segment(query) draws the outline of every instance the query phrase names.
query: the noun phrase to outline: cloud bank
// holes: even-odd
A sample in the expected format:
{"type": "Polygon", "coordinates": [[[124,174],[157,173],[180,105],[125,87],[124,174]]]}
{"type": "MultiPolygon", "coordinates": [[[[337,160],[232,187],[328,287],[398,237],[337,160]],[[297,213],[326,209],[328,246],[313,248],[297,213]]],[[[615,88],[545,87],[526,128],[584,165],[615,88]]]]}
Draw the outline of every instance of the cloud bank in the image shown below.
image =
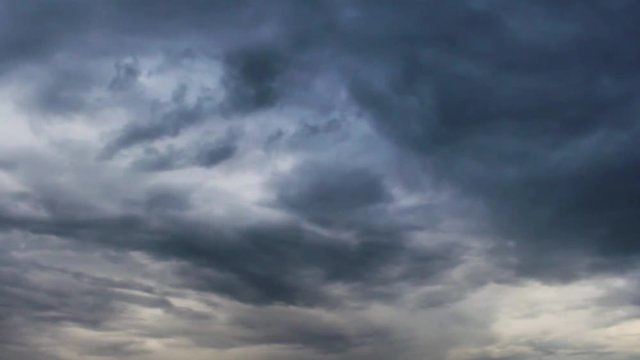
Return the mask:
{"type": "Polygon", "coordinates": [[[640,52],[634,45],[640,6],[632,1],[379,1],[375,0],[323,1],[20,1],[0,1],[0,291],[0,358],[15,359],[423,359],[436,360],[535,359],[624,360],[638,358],[640,286],[638,282],[640,191],[640,164],[637,84],[640,52]]]}

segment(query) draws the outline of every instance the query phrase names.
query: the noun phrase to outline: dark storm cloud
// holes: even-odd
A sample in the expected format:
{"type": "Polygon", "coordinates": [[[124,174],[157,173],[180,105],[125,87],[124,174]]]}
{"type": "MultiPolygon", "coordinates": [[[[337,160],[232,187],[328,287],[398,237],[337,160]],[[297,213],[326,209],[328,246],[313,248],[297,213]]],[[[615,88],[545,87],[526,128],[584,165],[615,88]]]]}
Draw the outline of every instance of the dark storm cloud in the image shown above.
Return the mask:
{"type": "MultiPolygon", "coordinates": [[[[295,308],[340,308],[348,303],[367,304],[393,299],[404,285],[438,285],[442,274],[463,262],[464,252],[453,244],[423,248],[409,242],[410,234],[427,229],[450,210],[423,205],[400,206],[400,196],[421,195],[423,181],[414,180],[410,195],[383,160],[382,138],[389,141],[428,183],[454,189],[461,200],[481,205],[491,225],[488,236],[496,239],[492,260],[522,276],[550,280],[568,280],[602,271],[627,270],[640,255],[640,185],[639,108],[640,50],[633,43],[640,33],[640,3],[632,1],[388,1],[366,0],[338,1],[10,1],[0,1],[0,74],[29,84],[24,108],[31,114],[69,118],[77,113],[93,119],[90,91],[100,88],[129,110],[119,129],[99,139],[102,152],[87,169],[64,167],[75,160],[55,158],[50,168],[25,156],[2,169],[24,181],[26,190],[4,192],[0,205],[0,230],[70,239],[70,247],[95,246],[120,253],[137,252],[176,264],[177,287],[219,294],[255,309],[282,304],[295,308]],[[194,216],[200,199],[191,192],[136,183],[150,172],[194,167],[211,168],[236,161],[248,146],[262,147],[236,137],[159,146],[163,140],[183,140],[189,131],[216,121],[244,125],[245,116],[254,116],[260,133],[262,115],[285,108],[318,110],[319,117],[347,103],[383,137],[353,138],[366,144],[367,154],[334,148],[329,135],[346,131],[351,120],[280,118],[277,128],[265,126],[265,153],[294,149],[275,146],[290,140],[303,149],[302,165],[272,181],[270,209],[289,220],[270,222],[250,218],[239,226],[194,216]],[[147,99],[136,92],[146,71],[136,59],[157,56],[170,68],[169,53],[198,54],[201,63],[222,68],[220,99],[203,89],[178,84],[169,100],[147,99]],[[95,173],[133,155],[131,166],[113,170],[128,187],[108,187],[112,174],[95,173]],[[89,63],[95,59],[114,65],[111,77],[96,73],[89,63]],[[39,169],[23,173],[21,164],[39,169]],[[331,288],[339,287],[346,293],[334,294],[331,288]]],[[[74,323],[96,330],[119,313],[119,303],[179,312],[163,295],[143,286],[64,273],[77,281],[37,281],[58,271],[3,255],[0,270],[0,331],[8,334],[15,322],[74,323]]],[[[345,327],[321,322],[306,327],[299,319],[235,316],[232,324],[240,328],[268,328],[246,336],[246,343],[308,347],[324,354],[338,354],[386,336],[375,331],[350,334],[345,327]]],[[[451,289],[434,288],[422,305],[426,308],[456,303],[470,289],[492,280],[483,279],[451,289]]],[[[91,354],[126,357],[133,345],[125,342],[91,350],[91,354]]],[[[210,205],[225,214],[224,198],[210,205]]],[[[547,354],[554,345],[544,343],[536,353],[547,354]]],[[[436,234],[427,243],[440,241],[436,234]]]]}
{"type": "Polygon", "coordinates": [[[171,101],[167,104],[157,104],[160,106],[151,106],[149,117],[146,121],[129,123],[113,141],[105,148],[104,155],[108,157],[133,146],[152,142],[156,140],[168,137],[174,137],[178,135],[186,129],[204,120],[213,110],[212,100],[206,93],[199,95],[194,103],[187,103],[186,98],[188,90],[184,85],[174,91],[171,101]]]}
{"type": "Polygon", "coordinates": [[[226,105],[231,111],[239,111],[243,112],[257,110],[272,106],[279,100],[282,90],[279,81],[286,67],[287,58],[275,48],[269,47],[250,47],[233,51],[225,57],[225,73],[226,105]]]}
{"type": "Polygon", "coordinates": [[[330,166],[319,164],[305,164],[293,172],[280,186],[280,200],[283,204],[304,215],[314,217],[327,217],[345,216],[352,212],[391,200],[388,192],[380,178],[366,169],[358,168],[349,169],[338,166],[330,166]]]}
{"type": "Polygon", "coordinates": [[[215,226],[180,215],[190,209],[189,195],[169,189],[159,189],[150,192],[140,204],[129,202],[129,212],[107,216],[81,203],[68,202],[62,203],[45,194],[36,197],[23,195],[13,199],[14,203],[28,201],[37,203],[50,214],[48,218],[18,214],[7,208],[0,216],[0,228],[4,230],[19,230],[35,234],[52,235],[125,251],[141,251],[163,259],[174,259],[186,264],[181,275],[189,286],[226,295],[239,301],[261,304],[281,303],[303,305],[323,305],[341,301],[324,293],[323,286],[338,283],[355,285],[360,295],[379,293],[381,300],[392,293],[392,284],[400,285],[407,282],[427,283],[436,280],[441,273],[457,264],[459,253],[453,246],[428,249],[414,249],[405,241],[403,231],[394,228],[372,227],[368,229],[361,224],[354,238],[343,238],[325,235],[306,228],[297,223],[267,224],[248,227],[215,226]]]}
{"type": "MultiPolygon", "coordinates": [[[[640,201],[640,154],[633,142],[639,131],[636,112],[639,50],[626,45],[640,30],[634,19],[640,10],[633,2],[506,3],[495,2],[483,7],[469,2],[423,6],[384,5],[361,8],[361,20],[373,23],[381,10],[388,14],[382,22],[383,33],[362,32],[360,27],[350,34],[368,46],[358,53],[348,49],[356,76],[350,78],[353,98],[366,109],[381,132],[422,158],[433,175],[455,186],[464,193],[485,203],[500,235],[516,242],[522,263],[530,263],[532,255],[553,252],[583,252],[604,257],[614,256],[613,263],[639,254],[637,217],[640,201]],[[535,23],[524,20],[535,13],[535,23]],[[377,60],[367,65],[368,58],[377,60]]],[[[554,262],[539,261],[536,266],[523,271],[536,276],[554,262]]]]}
{"type": "Polygon", "coordinates": [[[323,286],[335,283],[354,284],[362,287],[363,293],[374,294],[379,287],[411,281],[427,282],[432,281],[443,271],[456,264],[455,253],[441,249],[410,252],[407,246],[397,234],[387,234],[393,237],[378,239],[362,239],[355,243],[350,243],[345,240],[328,238],[293,225],[246,228],[227,235],[206,228],[195,234],[186,229],[166,228],[162,234],[151,234],[159,238],[151,243],[138,245],[140,249],[162,257],[173,258],[197,265],[194,269],[186,268],[182,275],[198,288],[224,294],[241,301],[264,304],[277,303],[304,305],[318,305],[339,301],[324,293],[323,286]]]}
{"type": "Polygon", "coordinates": [[[234,27],[232,20],[239,20],[247,8],[240,2],[231,3],[223,1],[189,1],[189,5],[170,2],[140,1],[133,3],[126,1],[90,1],[64,0],[53,2],[36,0],[28,3],[11,0],[4,0],[0,5],[1,26],[0,47],[4,55],[1,66],[14,66],[40,62],[60,53],[72,53],[83,56],[132,51],[131,45],[135,42],[121,36],[141,36],[149,40],[161,36],[168,38],[205,30],[215,30],[222,31],[229,26],[234,27]]]}
{"type": "Polygon", "coordinates": [[[345,5],[322,3],[297,4],[277,1],[278,13],[268,12],[257,16],[258,23],[278,23],[279,41],[251,43],[227,56],[229,94],[239,107],[249,111],[272,105],[282,96],[281,74],[287,66],[300,65],[304,54],[328,52],[335,57],[322,64],[305,64],[311,72],[328,68],[341,73],[356,102],[369,113],[380,132],[424,159],[431,174],[457,187],[462,192],[485,203],[500,236],[516,241],[522,253],[565,249],[603,256],[627,256],[639,253],[635,216],[639,213],[639,154],[633,140],[639,132],[636,119],[639,50],[625,44],[640,32],[634,17],[640,10],[634,2],[519,2],[394,3],[353,1],[345,5]]]}
{"type": "MultiPolygon", "coordinates": [[[[638,254],[635,216],[638,212],[638,152],[633,141],[638,131],[635,117],[638,50],[624,43],[639,32],[634,19],[639,10],[633,2],[518,2],[397,3],[352,1],[345,5],[276,3],[284,10],[277,16],[266,11],[261,19],[272,17],[279,22],[280,40],[249,46],[228,55],[229,92],[246,111],[272,105],[278,100],[282,68],[303,62],[304,54],[330,53],[334,57],[323,64],[304,63],[306,71],[337,71],[349,87],[354,100],[368,112],[379,131],[423,159],[431,175],[458,188],[462,193],[485,204],[500,236],[517,242],[517,252],[575,251],[605,257],[638,254]]],[[[522,270],[535,275],[536,269],[522,270]]]]}
{"type": "MultiPolygon", "coordinates": [[[[496,2],[488,8],[448,5],[437,6],[427,11],[404,12],[401,6],[389,5],[389,21],[398,21],[384,37],[374,37],[371,49],[383,59],[354,78],[352,84],[354,98],[369,112],[379,130],[424,159],[433,174],[486,204],[501,235],[517,242],[523,257],[538,251],[584,251],[602,256],[629,256],[639,254],[637,235],[640,229],[634,220],[639,212],[640,153],[633,144],[639,130],[636,116],[638,96],[635,89],[639,73],[634,65],[640,58],[640,52],[621,43],[640,31],[633,19],[640,10],[635,3],[627,2],[508,3],[496,2]],[[537,15],[535,24],[523,21],[527,11],[537,15]],[[563,32],[554,36],[546,32],[554,30],[563,32]],[[418,24],[429,24],[427,30],[418,24]]],[[[356,53],[354,67],[364,57],[356,53]]]]}
{"type": "MultiPolygon", "coordinates": [[[[184,36],[205,31],[238,41],[221,45],[225,68],[226,101],[235,111],[246,112],[270,107],[298,90],[288,70],[338,74],[350,90],[353,100],[368,113],[378,130],[423,160],[431,175],[458,188],[463,193],[486,204],[499,235],[517,242],[516,251],[526,254],[552,250],[621,257],[637,255],[638,171],[639,154],[633,140],[639,131],[635,117],[638,50],[624,42],[640,32],[634,20],[639,8],[634,2],[508,2],[400,3],[352,1],[346,4],[277,1],[269,9],[254,2],[234,4],[195,1],[187,6],[164,2],[152,6],[149,2],[103,4],[101,15],[94,14],[96,5],[71,2],[40,6],[5,2],[3,11],[25,19],[43,17],[36,27],[25,29],[24,22],[8,21],[3,43],[12,58],[43,56],[49,50],[81,51],[68,42],[78,36],[78,26],[113,35],[135,33],[151,40],[166,36],[184,36]],[[75,14],[68,23],[54,21],[43,11],[52,6],[53,13],[75,14]],[[250,20],[264,33],[244,30],[241,25],[250,20]],[[230,20],[215,23],[225,15],[230,20]],[[311,54],[326,62],[313,61],[311,54]],[[159,24],[158,33],[149,30],[159,24]],[[45,29],[52,37],[43,37],[45,29]]],[[[129,147],[180,134],[185,129],[205,120],[215,107],[205,94],[193,103],[186,103],[186,88],[177,89],[171,102],[151,111],[149,118],[130,122],[105,149],[107,157],[129,147]]],[[[283,204],[306,215],[349,210],[383,198],[381,187],[365,176],[335,176],[289,189],[281,195],[283,204]],[[324,193],[332,194],[323,205],[312,200],[324,193]]],[[[196,163],[210,167],[233,156],[234,146],[220,146],[199,154],[196,163]]],[[[120,64],[111,87],[129,86],[139,73],[134,65],[120,64]]],[[[56,96],[40,98],[49,108],[77,106],[64,93],[47,92],[56,96]]],[[[151,168],[171,168],[173,160],[160,156],[151,168]]],[[[195,36],[191,45],[198,46],[205,37],[195,36]]],[[[535,267],[523,272],[536,274],[535,267]]]]}
{"type": "Polygon", "coordinates": [[[281,303],[303,305],[315,305],[334,302],[323,293],[322,286],[330,283],[360,284],[364,290],[386,284],[399,283],[410,280],[405,271],[415,272],[414,277],[426,282],[433,279],[441,271],[452,265],[454,260],[446,252],[408,255],[406,245],[397,239],[369,241],[353,244],[345,243],[335,239],[326,239],[294,227],[281,228],[263,228],[247,230],[237,235],[237,239],[213,243],[204,239],[179,242],[171,241],[159,245],[158,252],[166,256],[174,256],[216,270],[210,273],[197,268],[183,275],[192,279],[199,288],[214,290],[219,293],[226,293],[239,300],[257,303],[281,303]],[[425,265],[421,269],[417,264],[425,265]],[[400,272],[393,269],[401,268],[400,272]]]}
{"type": "Polygon", "coordinates": [[[6,71],[8,67],[28,64],[48,57],[75,40],[89,27],[94,16],[92,4],[76,1],[60,1],[55,3],[44,1],[36,1],[28,3],[17,1],[1,1],[0,6],[0,51],[3,55],[0,64],[0,72],[6,71]]]}

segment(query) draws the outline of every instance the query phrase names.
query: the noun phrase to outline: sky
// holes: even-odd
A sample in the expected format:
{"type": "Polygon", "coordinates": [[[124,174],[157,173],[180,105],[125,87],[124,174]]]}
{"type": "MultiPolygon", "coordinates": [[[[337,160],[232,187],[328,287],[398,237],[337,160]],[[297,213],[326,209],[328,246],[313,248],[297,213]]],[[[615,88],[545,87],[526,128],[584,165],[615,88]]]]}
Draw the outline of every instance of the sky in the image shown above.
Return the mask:
{"type": "Polygon", "coordinates": [[[0,0],[0,360],[388,360],[631,360],[640,358],[640,105],[640,2],[631,0],[414,0],[205,0],[0,0]]]}

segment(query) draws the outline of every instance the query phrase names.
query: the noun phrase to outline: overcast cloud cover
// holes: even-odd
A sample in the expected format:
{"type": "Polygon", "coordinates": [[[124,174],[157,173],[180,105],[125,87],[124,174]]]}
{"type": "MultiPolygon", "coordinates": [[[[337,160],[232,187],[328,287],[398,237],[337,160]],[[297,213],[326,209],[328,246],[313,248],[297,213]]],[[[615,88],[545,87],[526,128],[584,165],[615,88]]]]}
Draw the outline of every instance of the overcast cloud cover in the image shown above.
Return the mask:
{"type": "Polygon", "coordinates": [[[0,0],[0,359],[109,360],[179,359],[262,360],[378,359],[415,360],[630,360],[640,358],[640,63],[640,2],[631,0],[468,0],[446,1],[326,0],[175,0],[0,0]]]}

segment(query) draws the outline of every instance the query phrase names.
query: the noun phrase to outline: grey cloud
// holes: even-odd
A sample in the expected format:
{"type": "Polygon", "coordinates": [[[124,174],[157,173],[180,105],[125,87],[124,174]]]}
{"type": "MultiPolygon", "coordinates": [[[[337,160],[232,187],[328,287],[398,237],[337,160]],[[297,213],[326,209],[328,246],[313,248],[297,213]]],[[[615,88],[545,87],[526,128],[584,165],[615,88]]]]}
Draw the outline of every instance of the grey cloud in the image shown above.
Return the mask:
{"type": "Polygon", "coordinates": [[[141,251],[165,259],[173,259],[197,266],[186,267],[182,275],[191,286],[227,295],[240,301],[252,303],[279,303],[303,305],[319,305],[335,302],[323,293],[323,286],[335,283],[354,284],[360,293],[373,295],[387,284],[436,281],[439,274],[456,265],[459,254],[447,248],[435,249],[411,250],[402,233],[395,230],[362,229],[355,239],[342,239],[320,234],[293,223],[274,225],[262,225],[248,228],[216,227],[182,217],[179,213],[189,207],[188,200],[178,193],[166,192],[150,192],[142,209],[143,217],[132,204],[130,212],[108,217],[92,210],[77,211],[73,205],[64,212],[54,211],[51,218],[46,219],[4,212],[0,218],[0,229],[18,229],[36,234],[51,235],[126,251],[141,251]]]}
{"type": "Polygon", "coordinates": [[[149,112],[149,119],[143,122],[139,122],[129,123],[104,149],[103,156],[107,158],[111,157],[121,151],[136,145],[149,143],[164,138],[177,136],[186,129],[202,121],[213,112],[213,106],[212,99],[206,94],[201,94],[193,104],[187,103],[185,98],[188,90],[184,85],[174,91],[171,101],[167,104],[154,104],[157,106],[152,106],[149,112]]]}
{"type": "MultiPolygon", "coordinates": [[[[442,5],[375,5],[358,8],[362,22],[384,19],[388,32],[377,33],[356,28],[350,35],[366,44],[367,50],[349,45],[346,56],[353,62],[348,68],[353,98],[369,113],[380,132],[423,159],[432,175],[458,188],[461,192],[486,204],[498,234],[517,243],[516,251],[527,261],[536,253],[583,251],[594,256],[613,257],[612,263],[633,259],[638,253],[636,237],[637,192],[638,158],[633,141],[639,127],[633,116],[637,108],[635,90],[637,71],[631,65],[639,53],[619,43],[638,31],[633,20],[638,7],[628,2],[616,2],[606,5],[593,2],[545,3],[517,5],[495,2],[483,8],[461,3],[442,5]],[[513,29],[510,21],[519,21],[531,11],[536,11],[539,26],[513,29]],[[544,35],[545,28],[567,27],[563,37],[547,40],[544,35]],[[601,19],[610,19],[621,26],[604,26],[601,19]],[[378,11],[394,14],[382,17],[378,11]]],[[[540,262],[540,270],[553,263],[540,262]]]]}
{"type": "Polygon", "coordinates": [[[226,106],[231,111],[251,111],[258,110],[275,105],[283,93],[282,85],[278,83],[286,68],[288,59],[275,48],[254,46],[233,51],[225,57],[225,65],[226,69],[224,83],[226,90],[226,106]]]}
{"type": "Polygon", "coordinates": [[[218,144],[202,151],[198,154],[196,162],[200,165],[206,167],[212,167],[217,165],[233,157],[237,150],[236,144],[228,142],[226,143],[218,144]]]}
{"type": "MultiPolygon", "coordinates": [[[[510,4],[496,2],[484,7],[473,7],[463,3],[420,6],[383,5],[361,8],[361,19],[376,19],[378,9],[393,14],[384,18],[390,31],[383,34],[356,31],[352,36],[369,41],[367,52],[348,52],[352,62],[351,90],[355,100],[368,111],[380,132],[423,159],[432,175],[459,188],[461,192],[486,204],[498,234],[517,243],[516,251],[527,260],[535,253],[581,251],[594,256],[615,257],[619,262],[638,254],[635,216],[638,212],[637,170],[638,156],[632,141],[639,128],[634,116],[637,100],[634,88],[638,73],[632,65],[639,53],[619,43],[638,31],[632,19],[639,9],[630,2],[616,2],[606,5],[593,2],[510,4]],[[536,11],[539,25],[513,30],[511,21],[521,21],[527,11],[536,11]],[[547,40],[543,33],[545,28],[567,27],[562,37],[547,40]],[[610,19],[621,26],[604,26],[601,19],[610,19]],[[365,64],[368,58],[378,58],[371,65],[365,64]]],[[[540,269],[553,264],[541,262],[540,269]]]]}
{"type": "Polygon", "coordinates": [[[116,71],[115,75],[112,79],[109,84],[109,89],[115,91],[122,91],[127,90],[133,87],[136,83],[140,75],[141,71],[138,61],[135,59],[130,60],[125,60],[117,62],[114,66],[116,71]]]}
{"type": "Polygon", "coordinates": [[[11,323],[19,324],[18,328],[26,330],[38,324],[44,325],[54,323],[70,323],[94,329],[102,328],[119,313],[121,303],[134,303],[149,307],[166,308],[172,305],[165,299],[134,283],[112,281],[78,273],[74,273],[42,265],[32,260],[26,260],[13,254],[14,252],[21,256],[20,250],[8,252],[3,258],[3,266],[0,270],[3,285],[1,289],[3,311],[0,320],[1,332],[6,333],[11,330],[11,323]],[[128,290],[145,291],[146,295],[130,295],[119,290],[128,290]]]}
{"type": "Polygon", "coordinates": [[[92,105],[90,100],[87,95],[97,81],[83,69],[76,67],[72,69],[68,64],[56,71],[53,71],[49,79],[43,79],[42,83],[34,92],[25,105],[32,109],[38,110],[41,114],[54,115],[64,115],[80,111],[88,111],[92,105]]]}
{"type": "MultiPolygon", "coordinates": [[[[107,337],[103,340],[79,344],[71,342],[52,346],[42,342],[42,338],[64,336],[57,328],[62,327],[70,328],[77,327],[98,333],[108,333],[116,328],[118,319],[126,313],[126,308],[132,306],[169,312],[179,312],[180,308],[173,305],[165,296],[164,292],[154,287],[132,280],[117,280],[104,275],[73,271],[67,268],[76,259],[89,255],[96,250],[88,248],[81,249],[59,240],[49,240],[43,245],[44,238],[24,236],[18,233],[9,233],[2,231],[3,240],[0,273],[2,284],[0,288],[1,299],[0,327],[2,356],[15,356],[25,359],[67,359],[56,354],[60,348],[68,352],[73,348],[79,354],[113,357],[117,358],[130,355],[138,355],[147,352],[138,340],[114,340],[107,337]],[[70,251],[73,255],[71,262],[53,266],[41,263],[49,257],[64,255],[70,251]]],[[[105,255],[98,252],[99,257],[105,255]]]]}
{"type": "Polygon", "coordinates": [[[269,312],[259,313],[237,314],[232,323],[240,328],[253,329],[259,328],[264,330],[258,333],[248,332],[249,342],[258,343],[304,346],[318,351],[324,354],[329,353],[340,354],[358,347],[369,345],[384,338],[386,334],[383,330],[369,324],[369,328],[360,329],[363,325],[348,325],[335,320],[329,321],[323,317],[296,311],[283,311],[283,309],[273,308],[269,312]]]}
{"type": "Polygon", "coordinates": [[[210,272],[195,268],[185,268],[183,275],[199,288],[212,290],[229,295],[241,301],[256,303],[279,303],[305,305],[318,305],[335,301],[323,293],[322,285],[336,283],[361,285],[363,292],[373,295],[377,286],[408,281],[434,281],[441,272],[456,264],[456,254],[444,250],[418,251],[411,253],[406,245],[399,238],[379,239],[363,239],[357,243],[349,243],[342,240],[323,237],[295,226],[276,226],[241,230],[226,240],[219,235],[185,237],[186,233],[178,233],[149,246],[148,250],[159,255],[185,260],[214,271],[210,272]],[[208,240],[215,236],[216,241],[208,240]]]}
{"type": "MultiPolygon", "coordinates": [[[[497,2],[482,4],[467,2],[452,4],[392,4],[354,1],[343,8],[317,4],[299,5],[278,3],[290,10],[277,19],[284,25],[285,40],[246,48],[229,56],[231,88],[237,87],[236,99],[245,99],[247,110],[272,104],[282,64],[301,63],[304,55],[323,49],[333,53],[335,60],[321,65],[344,73],[355,101],[368,111],[380,132],[424,159],[432,174],[458,187],[461,192],[486,204],[499,235],[516,241],[523,254],[554,248],[560,238],[567,249],[603,256],[626,257],[637,253],[635,237],[636,170],[638,159],[632,140],[638,128],[634,120],[636,71],[632,65],[639,52],[620,43],[637,32],[633,19],[638,7],[629,2],[571,2],[561,5],[550,2],[514,4],[497,2]],[[524,20],[532,12],[544,27],[524,20]],[[316,15],[312,21],[298,16],[314,10],[316,15]],[[616,26],[606,26],[602,19],[615,19],[616,26]],[[329,23],[333,26],[323,33],[318,30],[329,23]],[[548,29],[558,36],[546,36],[548,29]]],[[[320,64],[305,67],[314,72],[320,64]]],[[[274,15],[265,11],[265,19],[274,15]]]]}
{"type": "MultiPolygon", "coordinates": [[[[184,336],[194,341],[197,346],[220,348],[264,344],[298,347],[323,354],[343,354],[357,349],[370,347],[386,338],[384,329],[352,325],[303,314],[306,306],[341,309],[343,300],[358,303],[376,298],[383,301],[382,293],[390,300],[395,286],[410,278],[404,273],[383,274],[405,262],[417,282],[433,281],[451,262],[447,254],[408,253],[399,242],[374,244],[370,241],[359,244],[345,244],[333,239],[314,239],[318,235],[305,234],[298,229],[248,229],[225,240],[217,233],[203,239],[173,225],[142,235],[140,230],[111,223],[105,227],[118,230],[100,234],[95,223],[74,231],[68,223],[67,229],[54,231],[41,227],[30,228],[31,233],[52,234],[71,239],[81,235],[87,251],[106,249],[118,252],[136,250],[183,265],[182,270],[175,272],[177,283],[165,282],[162,287],[174,286],[175,292],[181,290],[211,292],[248,304],[255,313],[237,312],[224,326],[234,332],[228,340],[207,339],[201,334],[186,332],[174,334],[152,329],[138,335],[151,337],[184,336]],[[360,287],[353,298],[336,298],[324,293],[324,287],[334,283],[349,284],[360,287]],[[283,303],[281,315],[267,307],[283,303]]],[[[7,270],[13,267],[13,273],[3,277],[3,303],[13,309],[6,313],[26,320],[19,327],[32,330],[40,326],[72,324],[99,332],[118,330],[117,320],[125,316],[127,307],[133,306],[160,311],[197,327],[203,321],[211,325],[218,321],[213,317],[174,305],[168,298],[168,293],[156,287],[130,280],[122,280],[65,270],[62,263],[59,268],[39,264],[22,255],[19,260],[4,261],[7,270]]],[[[83,344],[82,354],[116,357],[146,352],[137,341],[126,342],[106,340],[94,343],[83,344]]],[[[70,247],[56,248],[60,251],[72,251],[78,259],[82,254],[75,243],[64,241],[70,247]]],[[[46,242],[28,246],[18,245],[18,252],[38,250],[46,242]]],[[[117,266],[126,272],[125,262],[117,266]]],[[[62,221],[56,220],[57,226],[65,226],[62,221]]],[[[44,253],[52,254],[56,246],[44,253]]],[[[23,224],[20,229],[30,229],[23,224]]]]}
{"type": "MultiPolygon", "coordinates": [[[[27,99],[20,109],[37,118],[81,115],[93,120],[93,108],[88,96],[92,89],[105,89],[113,104],[126,108],[122,127],[112,134],[102,133],[90,167],[69,166],[84,155],[68,152],[40,161],[8,152],[0,160],[7,177],[0,204],[0,231],[65,239],[70,248],[96,247],[121,254],[140,253],[157,262],[171,262],[175,290],[208,293],[257,310],[282,305],[295,309],[344,309],[349,305],[393,304],[401,289],[439,284],[418,301],[423,308],[442,309],[461,300],[469,291],[489,282],[535,278],[550,283],[632,270],[639,259],[640,153],[636,145],[640,49],[632,45],[640,33],[638,3],[631,1],[397,1],[160,1],[0,1],[0,75],[27,83],[27,99]],[[278,220],[262,221],[249,212],[234,225],[193,214],[202,201],[194,191],[152,185],[183,169],[197,165],[203,173],[222,164],[245,165],[246,156],[274,160],[274,169],[290,160],[304,162],[285,173],[265,167],[270,201],[236,205],[261,211],[278,220]],[[168,68],[173,54],[222,67],[221,93],[179,84],[170,100],[145,98],[136,92],[146,69],[135,59],[160,58],[168,68]],[[467,283],[447,273],[474,256],[502,267],[503,273],[467,283]],[[263,128],[268,133],[254,145],[254,133],[196,142],[187,135],[211,125],[263,128]],[[459,203],[478,204],[481,217],[446,219],[459,203]],[[490,225],[462,240],[447,240],[474,220],[490,225]],[[432,198],[434,188],[455,192],[450,203],[432,198]],[[342,106],[354,111],[349,119],[332,120],[342,106]],[[374,127],[377,136],[362,136],[354,128],[374,127]],[[337,145],[330,143],[349,130],[356,134],[337,145]],[[94,64],[115,64],[106,77],[94,64]]],[[[157,309],[185,318],[199,313],[177,307],[154,289],[58,271],[3,255],[7,265],[0,266],[1,332],[8,332],[15,321],[52,324],[68,322],[95,329],[117,316],[122,304],[157,309]]],[[[245,343],[312,349],[325,358],[337,358],[362,344],[390,338],[390,334],[357,329],[355,336],[346,326],[308,317],[234,316],[232,327],[243,329],[245,343]]],[[[116,358],[137,352],[136,343],[117,342],[88,348],[88,353],[116,358]]],[[[29,358],[20,335],[6,337],[19,358],[29,358]]],[[[540,342],[534,356],[553,356],[553,344],[540,342]]],[[[211,213],[227,213],[213,198],[211,213]]],[[[36,139],[48,149],[59,150],[44,139],[36,139]]],[[[636,293],[624,300],[637,305],[636,293]]]]}
{"type": "Polygon", "coordinates": [[[331,217],[344,215],[363,208],[390,201],[390,195],[379,177],[365,169],[356,167],[352,169],[335,166],[316,164],[305,164],[293,172],[280,186],[280,201],[285,205],[303,214],[316,217],[327,216],[331,217]]]}
{"type": "Polygon", "coordinates": [[[206,168],[211,168],[223,163],[233,158],[237,151],[238,146],[235,140],[229,140],[225,139],[216,143],[203,145],[200,149],[193,149],[189,148],[183,149],[176,149],[174,146],[164,150],[158,150],[152,147],[146,148],[141,156],[134,161],[133,168],[146,171],[160,171],[173,170],[191,166],[198,166],[206,168]]]}
{"type": "Polygon", "coordinates": [[[133,163],[133,167],[145,171],[158,171],[171,170],[186,165],[185,159],[189,157],[181,151],[171,148],[164,150],[159,150],[153,147],[149,147],[144,149],[142,156],[138,157],[133,163]]]}
{"type": "Polygon", "coordinates": [[[55,3],[40,1],[33,2],[28,4],[16,1],[3,1],[0,5],[2,21],[2,29],[0,39],[0,49],[4,55],[3,60],[0,64],[0,71],[6,71],[9,67],[18,66],[39,61],[44,57],[48,58],[77,39],[89,27],[94,16],[92,4],[73,1],[62,1],[55,3]]]}

